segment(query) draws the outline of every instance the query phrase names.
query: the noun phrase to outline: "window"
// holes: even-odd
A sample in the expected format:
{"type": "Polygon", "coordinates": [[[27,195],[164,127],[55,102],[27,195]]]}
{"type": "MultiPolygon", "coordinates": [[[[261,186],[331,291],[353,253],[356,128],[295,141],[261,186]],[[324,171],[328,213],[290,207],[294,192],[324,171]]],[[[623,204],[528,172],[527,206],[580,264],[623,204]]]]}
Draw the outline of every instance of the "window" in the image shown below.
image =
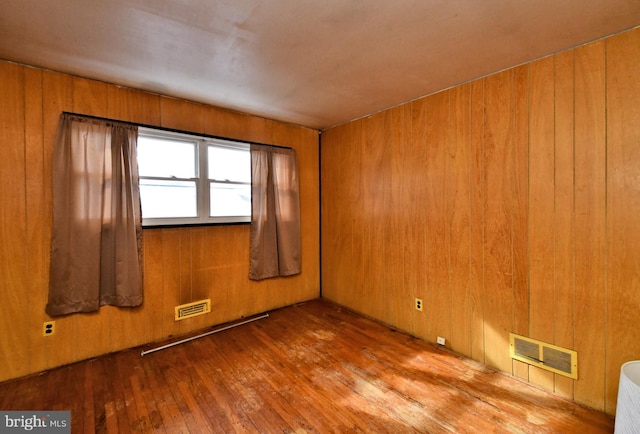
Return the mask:
{"type": "Polygon", "coordinates": [[[164,131],[140,127],[137,144],[140,190],[143,222],[144,226],[218,223],[251,222],[251,167],[250,144],[164,131]]]}

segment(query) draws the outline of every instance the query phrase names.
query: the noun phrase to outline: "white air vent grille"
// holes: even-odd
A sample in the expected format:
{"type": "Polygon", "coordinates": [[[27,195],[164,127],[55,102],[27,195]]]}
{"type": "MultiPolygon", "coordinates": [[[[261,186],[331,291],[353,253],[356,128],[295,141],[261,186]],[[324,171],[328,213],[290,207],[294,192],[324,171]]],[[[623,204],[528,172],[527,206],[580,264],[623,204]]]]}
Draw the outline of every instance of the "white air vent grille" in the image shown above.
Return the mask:
{"type": "Polygon", "coordinates": [[[510,357],[525,363],[575,379],[577,379],[577,353],[572,350],[560,347],[540,341],[511,333],[510,336],[510,357]]]}
{"type": "Polygon", "coordinates": [[[180,320],[207,313],[211,312],[211,306],[210,299],[198,301],[177,306],[175,306],[175,321],[180,320]]]}

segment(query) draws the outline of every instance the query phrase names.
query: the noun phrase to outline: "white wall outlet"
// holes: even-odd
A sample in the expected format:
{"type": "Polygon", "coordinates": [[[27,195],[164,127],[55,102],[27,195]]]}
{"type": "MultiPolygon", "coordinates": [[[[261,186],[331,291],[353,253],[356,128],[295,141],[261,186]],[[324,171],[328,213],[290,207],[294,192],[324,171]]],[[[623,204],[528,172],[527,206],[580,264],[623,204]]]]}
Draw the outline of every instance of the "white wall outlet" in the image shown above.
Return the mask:
{"type": "Polygon", "coordinates": [[[422,299],[418,298],[415,298],[415,309],[419,311],[422,311],[423,309],[423,304],[422,299]]]}
{"type": "Polygon", "coordinates": [[[443,337],[439,337],[438,335],[437,339],[437,343],[440,345],[443,345],[443,347],[446,343],[446,339],[443,337]]]}

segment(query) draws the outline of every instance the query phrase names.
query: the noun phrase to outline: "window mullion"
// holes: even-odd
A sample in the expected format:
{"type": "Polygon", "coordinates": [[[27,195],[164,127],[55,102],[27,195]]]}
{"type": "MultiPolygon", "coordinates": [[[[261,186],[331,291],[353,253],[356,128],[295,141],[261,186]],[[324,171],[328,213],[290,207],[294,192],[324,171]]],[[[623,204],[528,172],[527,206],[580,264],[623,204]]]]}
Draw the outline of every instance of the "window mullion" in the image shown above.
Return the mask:
{"type": "Polygon", "coordinates": [[[205,140],[198,141],[198,147],[199,153],[198,158],[199,162],[198,167],[198,213],[199,219],[203,222],[208,222],[210,206],[208,172],[208,166],[207,151],[208,145],[205,140]]]}

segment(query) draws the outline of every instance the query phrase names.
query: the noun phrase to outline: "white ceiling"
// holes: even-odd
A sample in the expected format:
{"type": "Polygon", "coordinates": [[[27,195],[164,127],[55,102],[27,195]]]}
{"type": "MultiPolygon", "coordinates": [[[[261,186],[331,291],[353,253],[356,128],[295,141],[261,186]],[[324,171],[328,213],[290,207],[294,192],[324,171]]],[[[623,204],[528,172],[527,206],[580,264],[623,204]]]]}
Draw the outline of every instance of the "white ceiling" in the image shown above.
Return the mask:
{"type": "Polygon", "coordinates": [[[640,25],[640,0],[217,0],[1,0],[0,5],[0,58],[227,108],[320,129],[336,125],[463,82],[640,25]]]}

